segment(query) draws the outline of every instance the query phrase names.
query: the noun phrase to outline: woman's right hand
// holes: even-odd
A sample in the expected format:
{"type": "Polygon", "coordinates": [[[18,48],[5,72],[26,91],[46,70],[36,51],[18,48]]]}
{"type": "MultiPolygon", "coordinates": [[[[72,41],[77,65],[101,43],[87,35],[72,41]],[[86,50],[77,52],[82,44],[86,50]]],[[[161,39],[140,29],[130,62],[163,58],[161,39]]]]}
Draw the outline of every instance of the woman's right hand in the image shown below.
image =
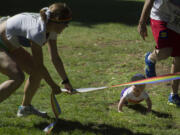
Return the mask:
{"type": "Polygon", "coordinates": [[[55,94],[57,94],[61,93],[61,88],[57,85],[52,86],[54,87],[50,87],[52,88],[52,92],[55,94]]]}
{"type": "Polygon", "coordinates": [[[74,93],[72,92],[75,92],[71,84],[69,83],[65,83],[67,84],[64,84],[65,89],[67,89],[67,93],[72,94],[74,93]]]}

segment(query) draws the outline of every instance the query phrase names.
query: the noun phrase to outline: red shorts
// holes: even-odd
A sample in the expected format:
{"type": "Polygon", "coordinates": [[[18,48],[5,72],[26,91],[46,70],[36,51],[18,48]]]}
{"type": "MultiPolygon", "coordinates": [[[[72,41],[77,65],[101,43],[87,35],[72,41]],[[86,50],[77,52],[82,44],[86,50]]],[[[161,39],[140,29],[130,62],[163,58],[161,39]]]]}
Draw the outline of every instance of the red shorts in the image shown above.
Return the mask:
{"type": "Polygon", "coordinates": [[[171,56],[173,57],[180,56],[180,34],[175,32],[176,31],[171,30],[168,28],[167,27],[167,23],[159,20],[155,20],[151,19],[151,27],[154,38],[156,42],[156,47],[155,47],[156,49],[167,48],[167,47],[172,48],[172,51],[171,56]]]}

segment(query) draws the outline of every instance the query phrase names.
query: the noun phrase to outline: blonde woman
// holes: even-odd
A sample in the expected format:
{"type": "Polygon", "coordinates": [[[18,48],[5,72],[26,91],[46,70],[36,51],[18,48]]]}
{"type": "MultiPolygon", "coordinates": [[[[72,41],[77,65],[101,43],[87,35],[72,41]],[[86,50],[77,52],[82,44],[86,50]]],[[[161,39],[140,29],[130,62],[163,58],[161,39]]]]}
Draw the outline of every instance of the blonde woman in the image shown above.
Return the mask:
{"type": "Polygon", "coordinates": [[[43,57],[42,46],[48,43],[49,52],[52,62],[63,81],[62,83],[70,93],[73,89],[66,73],[62,62],[57,49],[57,35],[61,33],[67,26],[72,17],[72,13],[69,7],[64,3],[54,3],[48,7],[41,9],[39,13],[21,13],[3,20],[4,21],[0,21],[0,72],[9,77],[9,79],[4,82],[0,83],[0,102],[1,102],[8,98],[15,90],[19,88],[24,81],[24,72],[30,75],[25,84],[24,91],[24,97],[21,105],[18,110],[17,116],[21,117],[26,115],[33,114],[41,116],[47,116],[46,112],[42,112],[34,108],[31,104],[32,99],[36,92],[39,86],[41,79],[45,80],[51,88],[54,93],[56,94],[61,92],[60,87],[54,82],[46,68],[43,63],[43,57]],[[25,50],[25,47],[31,47],[31,53],[25,50]]]}

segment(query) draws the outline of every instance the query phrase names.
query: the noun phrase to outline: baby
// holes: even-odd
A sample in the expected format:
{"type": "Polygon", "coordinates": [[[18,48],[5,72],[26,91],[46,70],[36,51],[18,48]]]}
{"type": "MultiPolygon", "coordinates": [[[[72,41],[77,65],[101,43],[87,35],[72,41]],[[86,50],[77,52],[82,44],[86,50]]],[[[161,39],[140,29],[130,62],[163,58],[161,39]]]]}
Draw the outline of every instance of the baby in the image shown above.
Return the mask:
{"type": "MultiPolygon", "coordinates": [[[[142,85],[133,85],[129,87],[122,90],[119,103],[118,106],[118,112],[123,112],[122,107],[123,109],[123,105],[127,105],[129,103],[137,104],[144,100],[146,101],[148,107],[147,110],[149,112],[151,111],[152,103],[150,98],[146,92],[144,91],[145,87],[145,84],[140,84],[142,85]]],[[[145,76],[141,74],[138,74],[134,75],[131,79],[131,81],[136,81],[140,80],[145,79],[145,76]]]]}

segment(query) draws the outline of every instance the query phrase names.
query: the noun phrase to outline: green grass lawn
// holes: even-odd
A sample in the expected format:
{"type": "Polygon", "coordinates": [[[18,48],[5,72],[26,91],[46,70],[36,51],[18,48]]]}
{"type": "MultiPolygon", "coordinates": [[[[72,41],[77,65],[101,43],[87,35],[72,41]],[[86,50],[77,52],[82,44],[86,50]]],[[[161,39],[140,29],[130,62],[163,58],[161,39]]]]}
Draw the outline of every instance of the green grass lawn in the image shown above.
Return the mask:
{"type": "MultiPolygon", "coordinates": [[[[85,17],[78,21],[78,15],[70,24],[70,25],[62,34],[58,39],[58,43],[59,53],[64,63],[65,69],[74,88],[82,88],[108,86],[129,82],[131,77],[137,73],[144,73],[144,54],[148,51],[152,51],[154,48],[154,42],[149,25],[148,28],[149,35],[145,42],[141,39],[137,31],[137,20],[143,3],[139,0],[129,1],[123,1],[119,0],[119,2],[127,6],[128,6],[128,2],[138,7],[128,8],[133,9],[132,11],[124,8],[128,13],[130,20],[124,21],[118,20],[118,12],[117,15],[117,20],[112,17],[108,20],[107,16],[96,21],[93,17],[88,18],[84,21],[85,17]],[[130,23],[133,17],[137,19],[134,22],[130,23]],[[131,12],[133,16],[130,18],[131,12]],[[133,15],[137,13],[137,17],[133,15]]],[[[148,92],[152,100],[152,113],[145,114],[146,105],[144,101],[139,105],[124,107],[124,113],[118,113],[117,109],[120,93],[124,87],[110,88],[93,92],[75,94],[71,95],[63,93],[56,96],[62,110],[62,114],[59,116],[59,120],[52,132],[53,135],[170,135],[180,135],[180,109],[167,105],[167,100],[171,89],[170,82],[162,83],[147,85],[146,91],[148,92]]],[[[52,122],[55,120],[53,119],[45,119],[35,116],[30,116],[22,118],[17,118],[16,115],[18,107],[21,104],[23,95],[23,84],[12,96],[0,104],[0,135],[44,135],[43,129],[52,122]]],[[[54,115],[51,108],[50,98],[51,90],[49,86],[42,80],[39,91],[35,96],[32,104],[36,107],[47,112],[54,119],[54,115]]],[[[171,58],[157,63],[157,74],[160,75],[165,74],[170,72],[171,58]]],[[[48,55],[44,55],[45,64],[56,82],[60,84],[61,80],[51,62],[48,55]]],[[[2,82],[8,78],[0,74],[0,82],[2,82]]],[[[117,3],[113,0],[113,4],[117,6],[113,11],[114,13],[118,8],[117,3]]],[[[43,49],[44,53],[47,54],[47,45],[43,49]]],[[[122,13],[120,15],[124,15],[122,19],[129,19],[122,13]]],[[[106,5],[109,0],[105,0],[105,7],[106,5]]]]}

